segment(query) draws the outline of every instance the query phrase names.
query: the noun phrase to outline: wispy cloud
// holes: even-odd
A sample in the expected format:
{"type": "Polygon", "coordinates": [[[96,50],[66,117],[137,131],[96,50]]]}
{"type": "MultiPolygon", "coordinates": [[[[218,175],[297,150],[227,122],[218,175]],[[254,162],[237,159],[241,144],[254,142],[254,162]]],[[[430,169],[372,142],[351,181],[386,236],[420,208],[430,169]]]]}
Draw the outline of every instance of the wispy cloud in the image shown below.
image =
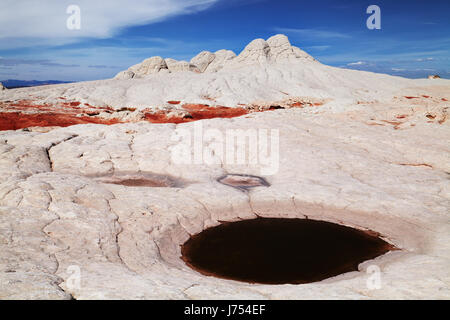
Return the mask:
{"type": "Polygon", "coordinates": [[[74,2],[80,7],[81,13],[81,30],[68,30],[67,21],[70,15],[67,11],[68,6],[74,3],[70,0],[42,0],[38,3],[34,0],[23,0],[17,1],[9,0],[4,2],[0,11],[0,42],[6,43],[8,39],[12,39],[20,46],[40,44],[40,41],[61,43],[72,43],[74,39],[87,38],[108,38],[124,27],[146,24],[161,21],[172,16],[205,10],[219,0],[148,0],[144,1],[138,0],[108,0],[108,2],[87,0],[80,0],[74,2]],[[19,41],[24,38],[27,41],[19,41]]]}
{"type": "Polygon", "coordinates": [[[303,48],[307,50],[312,50],[323,51],[331,48],[331,46],[329,45],[318,45],[314,46],[310,46],[303,48]]]}
{"type": "Polygon", "coordinates": [[[81,65],[75,64],[67,64],[59,63],[48,60],[42,60],[20,59],[12,59],[0,58],[0,66],[7,66],[28,65],[38,65],[50,67],[78,67],[81,65]]]}
{"type": "Polygon", "coordinates": [[[113,69],[118,67],[116,66],[100,65],[89,65],[88,68],[103,69],[108,69],[112,68],[113,69]]]}
{"type": "Polygon", "coordinates": [[[419,58],[414,60],[420,62],[428,61],[432,61],[435,59],[431,57],[427,58],[419,58]]]}
{"type": "Polygon", "coordinates": [[[433,74],[445,75],[447,72],[446,68],[437,63],[435,68],[431,67],[427,67],[427,60],[421,61],[418,59],[412,59],[408,60],[393,60],[373,61],[371,60],[354,62],[348,63],[339,67],[343,68],[368,71],[389,74],[411,78],[426,78],[428,75],[433,74]]]}
{"type": "Polygon", "coordinates": [[[300,36],[304,39],[321,39],[340,38],[342,39],[347,38],[351,38],[350,34],[320,29],[303,29],[285,28],[281,28],[277,27],[273,29],[277,32],[300,36]]]}
{"type": "Polygon", "coordinates": [[[348,4],[342,4],[338,5],[334,5],[330,7],[333,9],[348,9],[352,7],[352,5],[348,4]]]}
{"type": "Polygon", "coordinates": [[[352,66],[365,65],[366,63],[367,62],[359,61],[358,62],[354,62],[346,64],[349,66],[352,66]]]}

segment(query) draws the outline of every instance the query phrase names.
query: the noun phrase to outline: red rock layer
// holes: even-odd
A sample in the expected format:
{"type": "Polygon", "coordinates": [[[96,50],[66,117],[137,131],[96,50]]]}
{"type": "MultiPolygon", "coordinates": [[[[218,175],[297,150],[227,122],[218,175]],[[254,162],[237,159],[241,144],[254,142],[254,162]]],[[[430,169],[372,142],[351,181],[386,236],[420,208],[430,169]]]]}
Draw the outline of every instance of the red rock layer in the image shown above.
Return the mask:
{"type": "Polygon", "coordinates": [[[248,112],[245,108],[232,108],[221,106],[211,107],[207,105],[193,104],[186,104],[182,107],[192,115],[193,120],[209,119],[216,118],[231,118],[241,116],[247,114],[248,112]]]}
{"type": "Polygon", "coordinates": [[[90,123],[111,125],[120,122],[118,119],[105,119],[98,117],[90,117],[96,115],[103,111],[111,112],[112,108],[108,107],[100,107],[96,108],[86,104],[85,108],[80,107],[81,103],[76,101],[72,102],[62,102],[54,105],[48,104],[35,104],[30,100],[22,100],[15,102],[0,102],[0,110],[5,111],[0,113],[0,131],[5,130],[15,130],[30,127],[45,127],[54,126],[65,127],[78,124],[86,124],[90,123]]]}
{"type": "Polygon", "coordinates": [[[248,110],[241,108],[232,108],[220,106],[212,107],[208,105],[196,104],[186,104],[182,106],[184,110],[188,112],[188,115],[180,116],[168,116],[166,111],[159,111],[155,113],[145,113],[145,119],[150,122],[155,123],[176,123],[174,124],[189,122],[206,119],[221,118],[231,118],[241,116],[247,114],[248,110]]]}
{"type": "MultiPolygon", "coordinates": [[[[135,112],[136,108],[123,108],[120,110],[115,110],[109,106],[103,107],[97,107],[76,101],[66,101],[66,98],[60,97],[63,101],[53,104],[35,104],[32,100],[8,101],[0,102],[0,130],[14,130],[36,126],[41,127],[56,126],[65,127],[78,124],[85,124],[92,123],[109,125],[123,122],[113,116],[109,119],[104,119],[99,115],[103,112],[113,114],[116,112],[126,111],[135,112]]],[[[186,104],[182,105],[182,111],[178,115],[165,110],[154,112],[148,109],[141,111],[144,119],[149,122],[154,123],[183,123],[206,119],[221,118],[229,118],[238,117],[253,112],[272,110],[278,108],[270,108],[266,110],[250,110],[243,107],[231,108],[223,106],[211,106],[203,104],[186,104]]],[[[298,102],[291,105],[293,107],[319,106],[323,103],[298,102]]],[[[182,103],[179,101],[168,101],[169,104],[176,105],[182,103]]]]}
{"type": "Polygon", "coordinates": [[[51,112],[47,113],[37,113],[29,114],[18,112],[4,112],[0,114],[0,131],[5,130],[15,130],[30,127],[36,127],[34,126],[45,127],[54,126],[65,127],[78,124],[85,124],[92,123],[109,125],[119,123],[117,119],[108,120],[100,118],[85,116],[78,117],[75,115],[60,113],[55,113],[51,112]]]}
{"type": "Polygon", "coordinates": [[[145,120],[152,123],[174,123],[176,124],[186,122],[182,117],[170,116],[168,116],[166,112],[162,111],[157,111],[159,112],[151,113],[145,113],[144,116],[145,120]]]}

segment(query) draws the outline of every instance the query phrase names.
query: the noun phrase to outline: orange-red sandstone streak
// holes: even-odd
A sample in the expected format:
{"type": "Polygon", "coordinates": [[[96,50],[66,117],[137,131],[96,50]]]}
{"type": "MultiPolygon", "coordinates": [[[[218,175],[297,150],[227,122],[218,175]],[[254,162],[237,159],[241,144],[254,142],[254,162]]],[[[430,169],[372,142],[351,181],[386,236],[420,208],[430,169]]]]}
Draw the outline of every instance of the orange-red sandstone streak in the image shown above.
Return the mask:
{"type": "Polygon", "coordinates": [[[0,131],[5,130],[15,130],[24,128],[37,126],[42,127],[56,126],[63,127],[67,127],[72,125],[93,123],[98,124],[104,124],[109,125],[119,123],[117,119],[106,120],[106,119],[84,116],[78,117],[75,115],[60,113],[41,113],[27,114],[19,112],[4,112],[0,114],[0,131]]]}
{"type": "MultiPolygon", "coordinates": [[[[95,107],[85,102],[82,107],[80,102],[61,102],[54,105],[48,104],[34,104],[32,100],[23,100],[15,102],[8,101],[4,102],[0,102],[0,131],[5,130],[14,130],[37,126],[41,127],[56,126],[65,127],[73,125],[93,123],[109,125],[123,122],[118,119],[105,119],[98,116],[101,112],[106,112],[111,114],[117,111],[108,106],[104,107],[95,107]],[[1,112],[2,110],[10,112],[1,112]]],[[[142,110],[145,120],[152,123],[183,123],[206,119],[221,118],[232,118],[241,116],[256,111],[251,111],[242,107],[233,108],[222,106],[212,106],[201,104],[185,104],[181,107],[187,113],[178,115],[168,115],[168,111],[161,111],[153,112],[149,110],[142,110]]],[[[301,102],[290,105],[294,107],[319,106],[323,103],[304,103],[301,102]]],[[[177,101],[169,101],[170,105],[180,103],[177,101]]],[[[135,108],[124,108],[129,111],[135,111],[135,108]]]]}

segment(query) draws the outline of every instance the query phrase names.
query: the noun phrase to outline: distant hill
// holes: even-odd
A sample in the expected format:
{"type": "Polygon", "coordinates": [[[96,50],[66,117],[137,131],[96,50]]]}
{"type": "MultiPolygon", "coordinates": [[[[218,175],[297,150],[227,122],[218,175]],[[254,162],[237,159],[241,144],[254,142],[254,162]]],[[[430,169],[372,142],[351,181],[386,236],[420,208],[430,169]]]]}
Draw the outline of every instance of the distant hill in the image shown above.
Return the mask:
{"type": "Polygon", "coordinates": [[[56,84],[70,83],[74,81],[67,81],[47,80],[43,81],[31,80],[28,81],[24,80],[9,79],[7,80],[0,80],[0,81],[3,85],[5,87],[9,89],[25,87],[29,87],[45,85],[56,84]]]}

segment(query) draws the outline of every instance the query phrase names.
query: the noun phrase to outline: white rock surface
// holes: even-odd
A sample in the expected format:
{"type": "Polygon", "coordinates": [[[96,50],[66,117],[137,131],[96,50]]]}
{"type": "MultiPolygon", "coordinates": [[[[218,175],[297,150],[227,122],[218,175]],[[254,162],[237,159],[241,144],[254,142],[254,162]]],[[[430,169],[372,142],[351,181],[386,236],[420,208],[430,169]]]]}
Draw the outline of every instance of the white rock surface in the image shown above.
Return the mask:
{"type": "Polygon", "coordinates": [[[219,52],[201,75],[191,72],[145,74],[168,67],[161,57],[133,69],[146,77],[7,90],[2,93],[0,103],[25,99],[50,103],[60,96],[94,105],[106,104],[118,109],[127,105],[142,108],[163,106],[167,101],[178,98],[191,103],[205,103],[205,94],[216,99],[215,103],[232,107],[241,103],[280,106],[287,100],[323,101],[323,105],[255,113],[232,119],[215,119],[183,124],[152,124],[144,122],[115,125],[79,125],[42,132],[17,130],[0,132],[0,299],[210,299],[450,299],[450,147],[450,123],[448,119],[450,80],[412,80],[365,72],[328,67],[312,60],[294,48],[290,51],[283,36],[256,41],[240,54],[240,68],[226,67],[216,72],[207,72],[218,61],[230,60],[231,52],[219,52]],[[378,232],[389,242],[401,249],[360,265],[357,271],[308,285],[255,285],[203,276],[186,266],[180,258],[180,247],[190,236],[221,222],[254,218],[258,216],[304,218],[328,221],[378,232]],[[234,129],[242,135],[253,130],[279,130],[278,170],[266,174],[266,162],[234,164],[219,156],[228,150],[222,145],[205,141],[201,146],[210,158],[208,162],[179,163],[174,155],[181,134],[188,132],[194,135],[199,131],[224,135],[234,129]],[[262,176],[270,183],[270,187],[257,187],[247,193],[216,182],[218,178],[230,172],[262,176]],[[373,264],[381,270],[381,289],[369,289],[367,268],[373,264]],[[135,187],[117,184],[131,177],[148,179],[161,187],[135,187]],[[80,282],[73,280],[78,273],[80,282]]]}
{"type": "Polygon", "coordinates": [[[114,79],[130,79],[134,77],[143,77],[147,75],[157,73],[169,69],[171,73],[188,71],[199,72],[216,72],[228,66],[233,67],[237,67],[250,64],[268,62],[273,63],[277,63],[284,60],[301,60],[314,61],[316,60],[300,49],[291,45],[287,36],[280,34],[270,38],[266,41],[262,39],[257,39],[253,41],[244,49],[240,55],[236,57],[233,51],[225,50],[220,50],[215,53],[204,51],[191,59],[190,63],[183,61],[179,61],[169,58],[165,59],[165,65],[162,61],[162,57],[156,57],[150,58],[141,63],[134,66],[125,71],[120,72],[114,79]]]}
{"type": "Polygon", "coordinates": [[[5,90],[6,90],[6,89],[0,81],[0,91],[5,90]]]}
{"type": "MultiPolygon", "coordinates": [[[[165,60],[163,58],[156,56],[158,57],[152,57],[145,60],[141,63],[133,66],[128,69],[128,73],[125,70],[125,73],[129,74],[134,74],[133,78],[134,77],[138,77],[136,78],[147,76],[145,75],[154,74],[159,72],[162,70],[168,69],[168,65],[167,67],[165,60]]],[[[123,72],[121,72],[115,77],[120,79],[123,72]]]]}
{"type": "MultiPolygon", "coordinates": [[[[200,74],[192,72],[150,74],[141,79],[137,78],[125,80],[105,80],[10,90],[3,91],[2,100],[32,100],[38,103],[53,103],[59,101],[59,97],[64,97],[68,100],[81,102],[96,106],[109,106],[115,109],[130,108],[142,109],[163,107],[171,100],[183,100],[181,102],[211,104],[210,100],[205,99],[205,96],[215,97],[214,105],[233,107],[243,104],[275,103],[287,99],[300,99],[306,97],[330,101],[326,106],[333,109],[342,108],[342,103],[349,103],[383,101],[387,103],[402,89],[429,85],[446,86],[450,81],[442,79],[428,80],[424,79],[414,80],[374,73],[336,68],[313,62],[298,59],[292,63],[286,61],[274,64],[243,65],[225,68],[213,73],[206,72],[200,74]]],[[[208,68],[213,67],[214,61],[208,68]]]]}
{"type": "Polygon", "coordinates": [[[242,105],[275,104],[287,99],[298,99],[310,98],[328,101],[327,108],[340,110],[343,103],[385,102],[389,104],[394,96],[404,89],[427,85],[446,86],[450,81],[442,79],[428,80],[424,79],[414,80],[367,72],[337,68],[323,65],[301,50],[294,47],[289,48],[288,39],[284,36],[278,35],[266,41],[261,39],[254,41],[237,57],[230,51],[222,50],[214,53],[215,57],[203,73],[191,63],[156,57],[148,59],[124,72],[118,74],[115,79],[11,90],[3,91],[3,100],[32,100],[38,103],[55,103],[60,97],[96,106],[109,106],[118,110],[123,108],[152,109],[157,110],[167,106],[167,102],[175,100],[187,103],[211,104],[232,107],[242,105]],[[184,72],[170,72],[168,64],[171,70],[184,72]],[[213,104],[209,98],[213,96],[213,104]]]}
{"type": "Polygon", "coordinates": [[[205,71],[206,72],[216,72],[220,70],[233,59],[237,56],[236,55],[233,51],[229,50],[220,50],[214,53],[215,57],[215,58],[208,66],[205,71]]]}
{"type": "Polygon", "coordinates": [[[196,72],[200,72],[198,68],[194,65],[186,61],[177,61],[173,59],[166,59],[165,61],[170,72],[174,73],[179,72],[185,72],[189,71],[196,72]]]}
{"type": "Polygon", "coordinates": [[[247,46],[232,62],[233,65],[241,65],[257,63],[262,63],[267,62],[269,57],[270,51],[270,46],[265,40],[261,39],[256,39],[247,45],[247,46]]]}
{"type": "Polygon", "coordinates": [[[118,73],[114,78],[115,79],[124,80],[131,79],[135,77],[135,73],[133,71],[129,70],[125,70],[118,73]]]}
{"type": "Polygon", "coordinates": [[[272,62],[279,62],[286,59],[291,60],[298,59],[302,59],[310,61],[315,61],[315,59],[300,49],[296,47],[291,45],[287,36],[281,34],[272,37],[267,40],[267,42],[270,48],[270,52],[269,56],[272,62]]]}
{"type": "Polygon", "coordinates": [[[197,66],[197,67],[200,72],[204,72],[213,61],[215,60],[216,56],[215,54],[208,51],[203,51],[193,58],[191,59],[190,63],[193,65],[197,66]]]}
{"type": "Polygon", "coordinates": [[[298,59],[302,59],[310,61],[318,61],[304,51],[297,47],[293,46],[292,45],[292,49],[294,53],[298,59]]]}
{"type": "Polygon", "coordinates": [[[181,125],[126,124],[110,126],[82,125],[41,133],[14,131],[0,133],[0,225],[1,231],[0,298],[65,298],[72,296],[77,299],[217,299],[230,298],[273,299],[310,299],[339,298],[364,299],[429,298],[448,299],[450,295],[450,225],[449,212],[450,190],[448,182],[450,129],[448,124],[427,124],[425,108],[402,129],[394,130],[392,126],[370,125],[372,118],[385,119],[387,114],[402,114],[411,110],[406,103],[393,109],[379,104],[337,113],[309,114],[300,108],[261,113],[234,119],[216,119],[181,125]],[[374,230],[402,250],[362,264],[359,271],[308,285],[254,285],[202,276],[189,268],[180,260],[180,246],[189,236],[221,221],[253,218],[257,215],[267,217],[305,217],[374,230]],[[171,152],[176,143],[173,137],[178,130],[194,130],[200,123],[204,131],[214,129],[224,133],[231,129],[278,129],[280,141],[279,172],[265,177],[272,186],[256,188],[246,193],[218,183],[215,179],[229,172],[261,175],[261,165],[238,165],[219,162],[215,165],[195,164],[180,165],[173,162],[171,152]],[[180,186],[167,188],[133,187],[104,183],[104,177],[126,177],[168,175],[180,186]],[[382,289],[369,291],[366,284],[369,275],[365,271],[370,264],[381,269],[382,289]],[[81,273],[80,287],[73,286],[71,275],[78,267],[81,273]]]}

